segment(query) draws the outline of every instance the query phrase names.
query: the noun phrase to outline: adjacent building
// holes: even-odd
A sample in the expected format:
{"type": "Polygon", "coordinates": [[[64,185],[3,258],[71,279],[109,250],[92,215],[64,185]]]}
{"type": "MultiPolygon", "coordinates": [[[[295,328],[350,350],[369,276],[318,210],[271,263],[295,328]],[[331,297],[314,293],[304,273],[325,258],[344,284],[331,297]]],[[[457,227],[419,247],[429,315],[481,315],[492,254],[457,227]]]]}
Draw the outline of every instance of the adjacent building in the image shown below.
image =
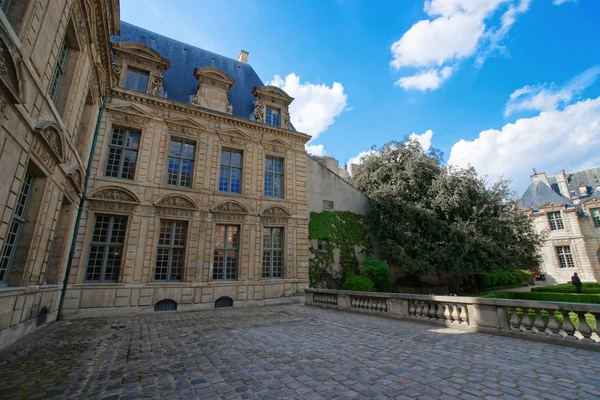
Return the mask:
{"type": "Polygon", "coordinates": [[[536,229],[547,234],[542,250],[542,263],[540,267],[553,282],[564,283],[569,281],[574,272],[578,273],[582,281],[595,282],[600,281],[600,167],[568,173],[563,170],[553,176],[548,176],[544,173],[534,173],[531,177],[531,183],[519,201],[519,206],[531,210],[536,229]]]}
{"type": "Polygon", "coordinates": [[[4,1],[0,3],[0,298],[0,347],[3,347],[47,321],[56,319],[62,285],[86,177],[86,169],[102,97],[110,90],[111,52],[108,38],[119,33],[118,1],[102,0],[51,1],[36,0],[4,1]]]}

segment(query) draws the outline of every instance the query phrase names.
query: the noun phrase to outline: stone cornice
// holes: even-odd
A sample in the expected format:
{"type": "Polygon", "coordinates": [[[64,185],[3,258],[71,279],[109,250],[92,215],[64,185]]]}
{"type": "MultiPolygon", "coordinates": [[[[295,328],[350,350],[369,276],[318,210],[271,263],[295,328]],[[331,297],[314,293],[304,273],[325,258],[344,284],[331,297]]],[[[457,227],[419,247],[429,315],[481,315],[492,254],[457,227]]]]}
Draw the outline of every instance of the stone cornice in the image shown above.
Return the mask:
{"type": "Polygon", "coordinates": [[[268,133],[299,140],[305,143],[311,139],[310,135],[274,127],[270,125],[259,123],[233,115],[227,114],[174,101],[137,92],[133,92],[113,87],[110,94],[114,97],[130,101],[134,101],[183,113],[200,117],[206,119],[235,126],[250,128],[258,132],[268,133]]]}

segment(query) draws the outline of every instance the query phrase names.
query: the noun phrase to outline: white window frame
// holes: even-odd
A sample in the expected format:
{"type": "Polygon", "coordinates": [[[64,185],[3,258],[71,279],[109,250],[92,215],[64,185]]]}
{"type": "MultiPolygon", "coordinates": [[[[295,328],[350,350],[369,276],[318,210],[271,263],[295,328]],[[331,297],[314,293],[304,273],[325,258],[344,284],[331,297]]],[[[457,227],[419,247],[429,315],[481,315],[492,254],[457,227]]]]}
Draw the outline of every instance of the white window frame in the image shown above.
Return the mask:
{"type": "Polygon", "coordinates": [[[559,211],[556,211],[552,212],[548,212],[548,214],[547,214],[551,232],[552,231],[557,230],[563,230],[564,228],[564,224],[561,212],[559,211]]]}
{"type": "Polygon", "coordinates": [[[572,252],[570,246],[556,246],[556,253],[558,258],[559,264],[559,268],[563,269],[566,268],[574,268],[575,265],[572,252]]]}

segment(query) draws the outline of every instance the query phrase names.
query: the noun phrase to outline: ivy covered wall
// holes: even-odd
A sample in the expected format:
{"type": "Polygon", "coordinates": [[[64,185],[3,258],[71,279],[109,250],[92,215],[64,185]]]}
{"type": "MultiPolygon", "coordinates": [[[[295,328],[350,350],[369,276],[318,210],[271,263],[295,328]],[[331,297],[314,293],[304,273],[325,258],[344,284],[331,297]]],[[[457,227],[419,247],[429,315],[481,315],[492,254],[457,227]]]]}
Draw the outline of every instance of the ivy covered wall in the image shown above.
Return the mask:
{"type": "Polygon", "coordinates": [[[350,273],[359,274],[360,258],[372,249],[363,220],[362,215],[347,211],[324,211],[311,213],[309,223],[309,237],[311,245],[310,249],[309,274],[311,287],[330,288],[340,288],[345,277],[350,273]],[[319,240],[326,241],[326,248],[319,249],[319,240]]]}

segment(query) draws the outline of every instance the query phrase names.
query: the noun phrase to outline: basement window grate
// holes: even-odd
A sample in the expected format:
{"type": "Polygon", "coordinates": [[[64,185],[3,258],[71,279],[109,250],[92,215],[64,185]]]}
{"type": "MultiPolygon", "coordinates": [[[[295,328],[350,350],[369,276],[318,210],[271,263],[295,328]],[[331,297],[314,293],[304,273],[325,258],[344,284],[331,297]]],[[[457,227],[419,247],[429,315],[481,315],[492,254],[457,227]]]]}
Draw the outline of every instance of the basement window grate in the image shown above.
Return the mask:
{"type": "Polygon", "coordinates": [[[48,311],[47,307],[43,307],[37,315],[36,326],[40,326],[46,323],[48,311]]]}
{"type": "Polygon", "coordinates": [[[229,297],[221,297],[215,301],[215,308],[220,308],[233,307],[233,300],[229,297]]]}
{"type": "Polygon", "coordinates": [[[154,307],[154,311],[170,311],[177,310],[177,304],[178,303],[173,300],[169,299],[165,299],[156,303],[154,307]]]}

